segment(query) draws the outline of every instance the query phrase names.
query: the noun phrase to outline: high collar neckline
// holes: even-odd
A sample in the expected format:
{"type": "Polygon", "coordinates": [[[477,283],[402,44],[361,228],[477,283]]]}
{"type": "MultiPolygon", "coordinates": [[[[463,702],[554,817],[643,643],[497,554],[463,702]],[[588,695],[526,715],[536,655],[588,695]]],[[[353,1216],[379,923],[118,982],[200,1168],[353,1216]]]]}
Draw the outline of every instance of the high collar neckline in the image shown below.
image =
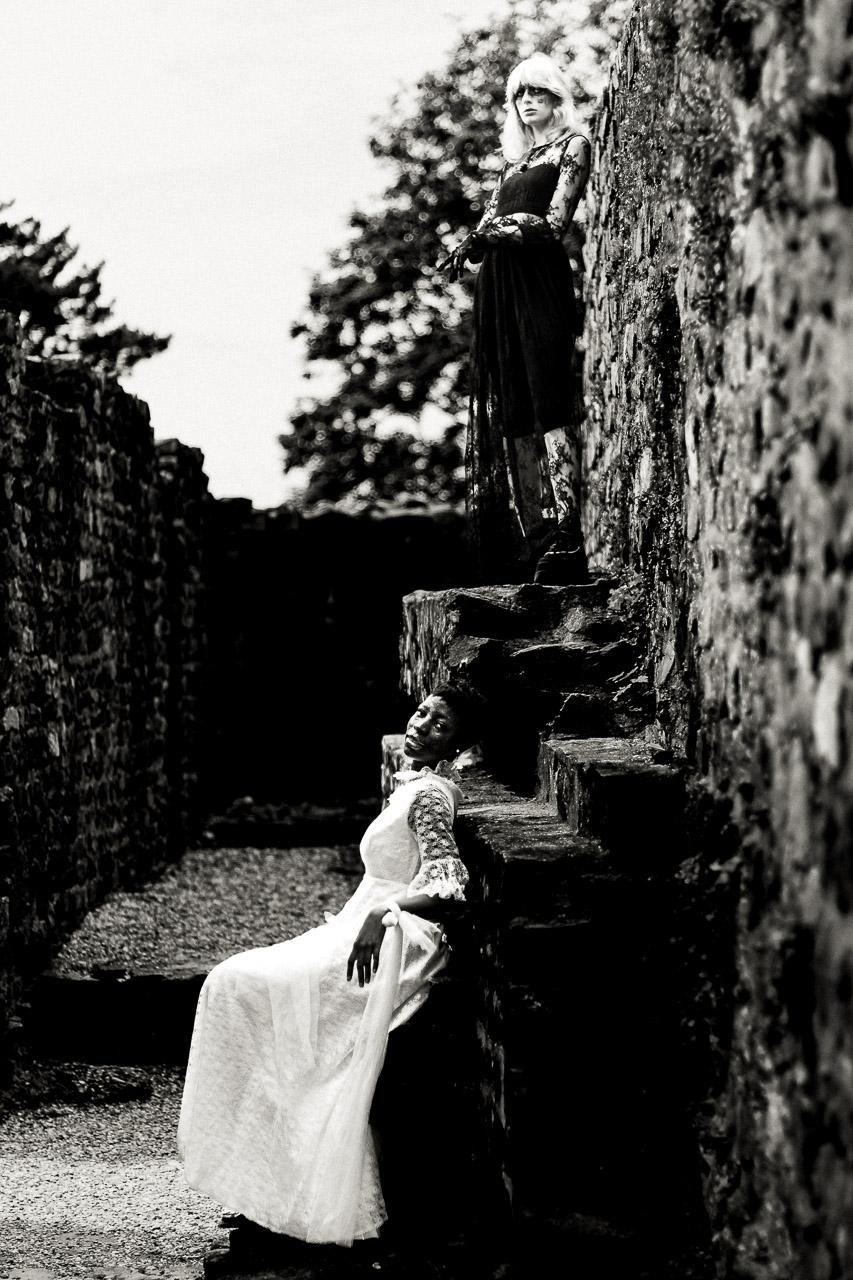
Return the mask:
{"type": "Polygon", "coordinates": [[[424,766],[418,769],[410,768],[404,768],[394,773],[393,777],[396,781],[407,782],[430,775],[443,779],[458,786],[461,782],[461,777],[459,772],[449,760],[440,760],[434,768],[430,766],[424,766]]]}

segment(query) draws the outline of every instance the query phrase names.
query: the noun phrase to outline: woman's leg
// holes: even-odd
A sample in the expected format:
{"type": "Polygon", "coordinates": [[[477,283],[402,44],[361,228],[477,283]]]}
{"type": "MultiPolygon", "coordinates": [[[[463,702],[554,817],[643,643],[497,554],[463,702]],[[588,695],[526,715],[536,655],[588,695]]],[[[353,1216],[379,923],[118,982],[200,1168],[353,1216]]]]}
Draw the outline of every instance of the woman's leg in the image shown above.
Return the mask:
{"type": "Polygon", "coordinates": [[[580,489],[580,450],[575,433],[564,428],[555,428],[541,435],[537,433],[512,438],[507,443],[511,501],[530,560],[535,567],[535,580],[556,585],[587,580],[588,573],[581,534],[579,509],[580,489]]]}
{"type": "Polygon", "coordinates": [[[525,547],[535,552],[557,528],[557,510],[549,472],[548,458],[540,434],[531,434],[512,437],[506,440],[510,500],[525,547]]]}
{"type": "Polygon", "coordinates": [[[557,533],[537,562],[533,580],[543,584],[560,585],[588,581],[588,569],[580,522],[580,449],[576,432],[566,428],[556,428],[544,433],[544,443],[548,464],[549,481],[557,516],[557,533]]]}
{"type": "Polygon", "coordinates": [[[560,527],[579,526],[580,496],[580,449],[576,436],[565,428],[556,428],[544,433],[544,440],[551,494],[560,527]]]}

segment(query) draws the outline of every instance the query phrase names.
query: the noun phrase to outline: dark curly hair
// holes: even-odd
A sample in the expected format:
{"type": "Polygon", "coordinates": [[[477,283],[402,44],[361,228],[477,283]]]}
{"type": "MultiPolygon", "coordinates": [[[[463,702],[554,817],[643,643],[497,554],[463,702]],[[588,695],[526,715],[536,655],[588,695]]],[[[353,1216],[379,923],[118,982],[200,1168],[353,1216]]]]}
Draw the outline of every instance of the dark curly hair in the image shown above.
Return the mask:
{"type": "Polygon", "coordinates": [[[487,721],[487,703],[479,692],[470,685],[458,680],[452,680],[440,684],[431,690],[432,696],[441,698],[455,715],[458,729],[457,745],[462,749],[469,747],[481,741],[486,731],[487,721]]]}

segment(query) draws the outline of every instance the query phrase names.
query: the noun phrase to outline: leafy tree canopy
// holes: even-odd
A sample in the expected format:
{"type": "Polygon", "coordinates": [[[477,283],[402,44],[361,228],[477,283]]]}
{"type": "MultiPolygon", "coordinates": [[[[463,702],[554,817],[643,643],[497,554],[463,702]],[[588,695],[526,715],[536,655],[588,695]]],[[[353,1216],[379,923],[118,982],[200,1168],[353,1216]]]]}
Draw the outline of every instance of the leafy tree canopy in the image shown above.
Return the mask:
{"type": "Polygon", "coordinates": [[[72,355],[106,371],[121,375],[140,361],[165,350],[171,338],[143,332],[113,321],[112,303],[103,302],[101,275],[104,263],[89,267],[74,263],[79,249],[68,240],[68,227],[53,236],[43,236],[40,221],[30,217],[17,222],[6,216],[13,203],[0,204],[0,308],[18,316],[28,353],[41,356],[72,355]]]}
{"type": "MultiPolygon", "coordinates": [[[[490,26],[463,32],[444,69],[424,76],[413,90],[399,94],[370,141],[371,152],[391,169],[393,178],[376,208],[354,211],[349,222],[353,233],[313,280],[304,314],[291,331],[304,340],[308,365],[335,379],[334,391],[302,400],[290,421],[290,431],[281,436],[285,471],[301,467],[308,478],[303,500],[307,504],[353,492],[387,497],[404,492],[454,499],[461,497],[460,446],[466,411],[466,370],[472,285],[470,276],[450,286],[434,263],[476,223],[500,165],[498,135],[506,79],[514,64],[537,48],[548,51],[569,70],[579,114],[583,115],[601,87],[602,66],[621,23],[627,0],[511,0],[509,11],[490,26]],[[441,433],[428,438],[416,431],[427,408],[446,425],[441,433]]],[[[581,241],[575,229],[567,247],[578,262],[581,241]]]]}

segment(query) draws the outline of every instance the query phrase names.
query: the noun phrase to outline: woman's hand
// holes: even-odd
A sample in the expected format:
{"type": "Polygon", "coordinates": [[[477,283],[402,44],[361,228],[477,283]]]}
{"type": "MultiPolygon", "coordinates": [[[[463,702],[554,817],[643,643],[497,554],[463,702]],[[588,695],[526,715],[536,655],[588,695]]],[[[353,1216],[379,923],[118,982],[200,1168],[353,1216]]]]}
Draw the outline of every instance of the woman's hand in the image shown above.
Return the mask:
{"type": "Polygon", "coordinates": [[[351,980],[354,970],[357,974],[359,988],[369,983],[372,975],[378,968],[380,948],[386,931],[381,921],[387,910],[384,906],[370,911],[364,920],[349,957],[347,967],[347,981],[351,980]]]}
{"type": "Polygon", "coordinates": [[[444,258],[439,260],[436,265],[437,270],[447,273],[449,282],[453,283],[460,278],[464,268],[464,260],[463,245],[460,245],[444,258]]]}
{"type": "Polygon", "coordinates": [[[457,281],[463,273],[465,261],[478,262],[482,260],[483,254],[483,247],[480,238],[476,232],[472,232],[445,258],[436,263],[438,270],[447,272],[450,284],[457,281]]]}

